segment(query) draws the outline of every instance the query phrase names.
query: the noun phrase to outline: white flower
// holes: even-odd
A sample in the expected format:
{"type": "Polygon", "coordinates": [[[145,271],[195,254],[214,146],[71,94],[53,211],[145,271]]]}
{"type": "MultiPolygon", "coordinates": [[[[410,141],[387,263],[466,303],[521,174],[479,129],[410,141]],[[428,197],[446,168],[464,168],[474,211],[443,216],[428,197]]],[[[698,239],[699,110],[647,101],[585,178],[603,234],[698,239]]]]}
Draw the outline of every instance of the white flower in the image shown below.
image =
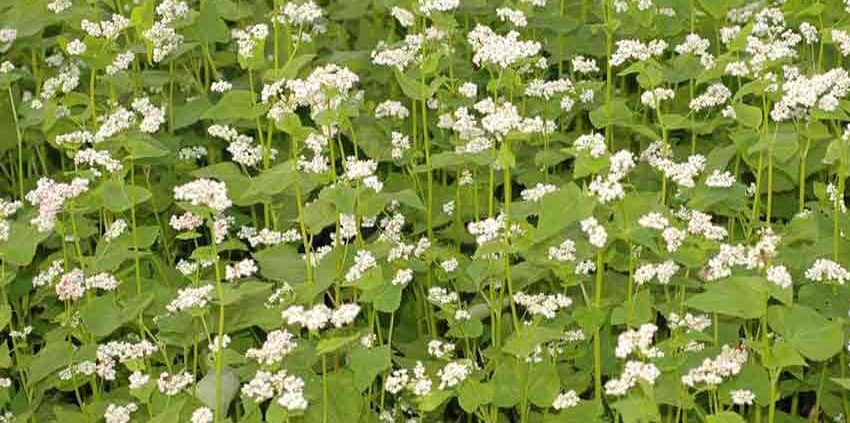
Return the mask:
{"type": "Polygon", "coordinates": [[[233,204],[227,196],[227,188],[224,182],[215,181],[210,179],[203,178],[178,186],[174,187],[174,195],[176,200],[181,201],[187,201],[196,206],[202,205],[219,212],[224,211],[233,204]]]}
{"type": "Polygon", "coordinates": [[[752,391],[748,390],[731,390],[729,393],[733,404],[738,405],[753,405],[755,395],[752,391]]]}
{"type": "Polygon", "coordinates": [[[624,395],[641,380],[653,386],[655,381],[661,374],[660,370],[652,363],[646,363],[639,361],[628,361],[623,372],[619,378],[613,378],[607,381],[604,386],[606,395],[619,396],[624,395]]]}
{"type": "Polygon", "coordinates": [[[558,191],[558,189],[555,185],[549,184],[537,183],[534,187],[525,189],[521,192],[521,196],[525,201],[536,202],[540,201],[545,195],[558,191]]]}
{"type": "Polygon", "coordinates": [[[109,75],[114,75],[129,68],[133,61],[135,57],[134,53],[130,50],[118,54],[111,64],[106,67],[106,73],[109,75]]]}
{"type": "Polygon", "coordinates": [[[672,89],[662,88],[655,88],[655,89],[648,91],[643,92],[641,96],[641,103],[647,107],[651,109],[657,109],[662,101],[666,101],[671,100],[675,97],[675,93],[672,89]]]}
{"type": "Polygon", "coordinates": [[[444,390],[456,386],[470,375],[473,369],[472,363],[468,360],[463,360],[461,361],[451,362],[438,371],[437,375],[440,379],[439,389],[444,390]]]}
{"type": "Polygon", "coordinates": [[[590,244],[598,248],[604,247],[607,240],[607,232],[603,226],[599,224],[595,217],[590,217],[581,221],[581,229],[587,234],[590,244]]]}
{"type": "Polygon", "coordinates": [[[412,269],[405,268],[403,269],[399,269],[396,274],[393,278],[391,284],[395,286],[404,285],[408,284],[409,282],[413,280],[414,273],[412,269]]]}
{"type": "Polygon", "coordinates": [[[766,274],[767,280],[775,284],[784,289],[789,287],[793,285],[793,280],[791,275],[788,271],[785,266],[781,265],[776,265],[768,268],[766,274]]]}
{"type": "Polygon", "coordinates": [[[87,48],[86,44],[82,41],[76,38],[67,44],[66,49],[69,55],[74,56],[78,56],[83,54],[86,52],[87,48]]]}
{"type": "Polygon", "coordinates": [[[512,31],[504,36],[499,35],[490,28],[479,23],[466,37],[474,52],[473,63],[477,66],[484,66],[490,64],[503,68],[509,67],[538,54],[542,47],[538,41],[519,41],[519,33],[512,31]]]}
{"type": "Polygon", "coordinates": [[[573,302],[571,298],[567,297],[560,293],[549,295],[541,293],[533,294],[528,294],[521,291],[514,294],[514,299],[515,303],[524,307],[532,315],[537,315],[542,316],[548,319],[552,319],[556,317],[557,312],[570,306],[573,302]]]}
{"type": "Polygon", "coordinates": [[[185,371],[180,373],[170,374],[166,372],[161,373],[157,383],[158,388],[161,393],[168,396],[175,396],[188,386],[194,383],[194,376],[190,373],[185,371]]]}
{"type": "Polygon", "coordinates": [[[714,170],[706,179],[705,184],[706,186],[716,188],[728,188],[734,185],[736,181],[735,176],[731,172],[727,171],[722,172],[718,170],[714,170]]]}
{"type": "Polygon", "coordinates": [[[688,371],[689,372],[681,377],[682,383],[690,387],[695,387],[703,384],[711,386],[719,385],[724,379],[738,374],[748,358],[747,350],[743,347],[733,348],[727,345],[723,345],[721,353],[714,358],[706,358],[701,365],[688,371]]]}
{"type": "Polygon", "coordinates": [[[210,87],[211,91],[219,93],[223,93],[232,90],[232,84],[228,81],[219,79],[219,80],[213,82],[210,87]]]}
{"type": "Polygon", "coordinates": [[[599,68],[595,59],[582,56],[575,56],[571,61],[572,66],[574,71],[581,74],[589,74],[599,72],[599,68]]]}
{"type": "Polygon", "coordinates": [[[109,404],[104,414],[105,423],[128,423],[131,419],[131,413],[132,413],[138,410],[138,406],[134,403],[131,402],[123,406],[113,404],[109,404]]]}
{"type": "Polygon", "coordinates": [[[576,249],[575,244],[571,239],[566,239],[560,244],[556,247],[549,247],[548,252],[548,259],[560,262],[575,261],[576,257],[575,255],[576,249]]]}
{"type": "Polygon", "coordinates": [[[447,12],[458,8],[460,4],[460,0],[418,0],[418,6],[420,11],[425,15],[430,17],[431,14],[436,11],[443,12],[447,12]]]}
{"type": "Polygon", "coordinates": [[[552,404],[552,407],[557,410],[561,410],[574,407],[578,405],[581,400],[575,390],[568,390],[570,391],[561,392],[555,399],[552,404]]]}
{"type": "Polygon", "coordinates": [[[726,86],[721,83],[717,83],[708,87],[704,93],[691,100],[689,104],[690,109],[696,112],[702,111],[706,109],[720,106],[726,103],[732,96],[731,91],[726,86]]]}
{"type": "Polygon", "coordinates": [[[598,133],[592,133],[588,134],[582,135],[575,140],[574,145],[577,151],[588,151],[589,155],[594,158],[598,158],[604,155],[607,151],[607,147],[605,143],[605,139],[603,135],[598,133]]]}
{"type": "Polygon", "coordinates": [[[137,370],[132,373],[129,377],[129,389],[137,389],[141,388],[145,385],[150,381],[150,376],[141,372],[137,370]]]}
{"type": "Polygon", "coordinates": [[[251,276],[257,272],[258,268],[255,261],[249,258],[247,258],[233,264],[228,264],[225,268],[225,279],[229,281],[233,281],[251,276]]]}
{"type": "Polygon", "coordinates": [[[850,272],[843,267],[838,263],[828,259],[820,258],[813,263],[810,268],[806,270],[805,275],[807,279],[818,282],[834,282],[840,285],[845,284],[850,278],[850,272]]]}
{"type": "Polygon", "coordinates": [[[272,365],[280,362],[298,346],[293,335],[285,330],[276,330],[268,333],[266,339],[261,348],[249,348],[246,352],[244,357],[255,360],[262,365],[272,365]]]}
{"type": "Polygon", "coordinates": [[[630,60],[644,61],[650,58],[662,55],[668,44],[663,40],[653,40],[646,44],[638,40],[620,40],[616,42],[617,49],[611,58],[610,66],[618,66],[630,60]]]}
{"type": "Polygon", "coordinates": [[[474,99],[477,95],[478,88],[476,84],[471,82],[465,82],[458,87],[458,91],[460,95],[467,98],[474,99]]]}
{"type": "Polygon", "coordinates": [[[508,21],[516,27],[523,27],[527,26],[528,22],[526,16],[522,11],[515,9],[511,9],[506,7],[496,8],[496,16],[503,22],[508,21]]]}
{"type": "Polygon", "coordinates": [[[205,407],[201,407],[194,410],[191,416],[191,423],[212,423],[214,419],[214,415],[211,409],[205,407]]]}
{"type": "Polygon", "coordinates": [[[410,113],[408,108],[404,106],[401,102],[393,100],[386,100],[376,106],[374,113],[376,119],[379,119],[387,117],[398,119],[404,119],[408,117],[410,113]]]}
{"type": "Polygon", "coordinates": [[[56,182],[49,178],[43,177],[38,180],[36,189],[27,193],[25,199],[33,205],[38,207],[38,214],[35,218],[31,219],[30,223],[36,226],[40,232],[47,232],[52,230],[55,224],[56,217],[61,211],[66,201],[77,197],[88,190],[89,180],[81,178],[76,178],[69,184],[56,182]]]}
{"type": "Polygon", "coordinates": [[[171,313],[176,313],[188,309],[205,307],[209,302],[214,288],[212,285],[208,284],[195,288],[189,287],[178,290],[177,297],[168,304],[165,308],[171,313]]]}
{"type": "Polygon", "coordinates": [[[443,269],[445,271],[449,273],[453,272],[457,269],[458,265],[458,260],[453,257],[440,263],[440,265],[443,269]]]}

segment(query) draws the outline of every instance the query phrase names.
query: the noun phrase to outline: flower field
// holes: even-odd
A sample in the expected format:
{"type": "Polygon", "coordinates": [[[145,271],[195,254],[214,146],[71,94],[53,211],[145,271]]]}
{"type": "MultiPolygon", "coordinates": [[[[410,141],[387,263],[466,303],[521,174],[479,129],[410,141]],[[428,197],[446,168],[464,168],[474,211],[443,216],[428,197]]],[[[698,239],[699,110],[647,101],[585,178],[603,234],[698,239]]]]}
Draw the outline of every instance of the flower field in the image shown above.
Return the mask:
{"type": "Polygon", "coordinates": [[[0,3],[0,423],[298,423],[482,422],[487,423],[805,423],[850,421],[850,221],[846,203],[850,155],[850,0],[5,0],[0,3]]]}

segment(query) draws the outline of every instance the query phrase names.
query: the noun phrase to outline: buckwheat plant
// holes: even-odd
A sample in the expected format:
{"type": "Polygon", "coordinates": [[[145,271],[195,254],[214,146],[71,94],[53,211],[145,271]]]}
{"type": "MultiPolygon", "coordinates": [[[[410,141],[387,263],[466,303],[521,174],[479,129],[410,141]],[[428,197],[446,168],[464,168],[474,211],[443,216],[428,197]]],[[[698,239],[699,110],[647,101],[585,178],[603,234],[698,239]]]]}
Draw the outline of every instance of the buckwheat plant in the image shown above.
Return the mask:
{"type": "Polygon", "coordinates": [[[198,423],[472,422],[568,423],[777,423],[847,421],[850,411],[850,224],[846,189],[850,166],[850,0],[6,0],[0,4],[0,409],[0,422],[198,423]]]}

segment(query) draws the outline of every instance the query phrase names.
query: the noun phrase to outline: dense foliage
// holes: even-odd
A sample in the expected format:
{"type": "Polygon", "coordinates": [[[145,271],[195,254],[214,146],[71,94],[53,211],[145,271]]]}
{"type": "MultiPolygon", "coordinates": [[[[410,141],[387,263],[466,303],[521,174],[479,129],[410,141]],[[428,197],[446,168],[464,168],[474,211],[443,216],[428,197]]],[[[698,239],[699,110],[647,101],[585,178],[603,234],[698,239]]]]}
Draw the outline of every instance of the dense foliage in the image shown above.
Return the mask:
{"type": "Polygon", "coordinates": [[[844,190],[850,170],[850,77],[843,64],[850,51],[850,1],[827,0],[5,0],[0,9],[0,422],[242,422],[703,422],[707,423],[847,421],[850,411],[847,338],[850,327],[850,222],[844,190]]]}

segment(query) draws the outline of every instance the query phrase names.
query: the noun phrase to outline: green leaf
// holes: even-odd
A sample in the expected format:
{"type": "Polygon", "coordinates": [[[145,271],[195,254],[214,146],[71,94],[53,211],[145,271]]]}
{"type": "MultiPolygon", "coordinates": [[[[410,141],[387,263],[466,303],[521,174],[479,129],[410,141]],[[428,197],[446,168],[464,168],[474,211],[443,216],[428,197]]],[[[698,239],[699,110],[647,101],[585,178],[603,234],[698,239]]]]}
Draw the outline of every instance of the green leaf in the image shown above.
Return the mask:
{"type": "Polygon", "coordinates": [[[92,299],[83,306],[80,311],[80,316],[83,323],[94,336],[99,337],[103,337],[107,336],[131,320],[137,319],[140,313],[153,301],[154,295],[151,294],[132,297],[127,303],[119,306],[116,302],[114,295],[106,295],[92,299]]]}
{"type": "Polygon", "coordinates": [[[94,192],[95,195],[103,206],[110,211],[118,213],[128,210],[135,204],[137,205],[150,199],[152,196],[151,192],[144,188],[137,186],[125,186],[121,180],[110,179],[101,183],[94,192]]]}
{"type": "Polygon", "coordinates": [[[458,400],[462,409],[468,413],[472,413],[481,406],[486,405],[492,402],[495,391],[491,383],[482,383],[473,379],[466,379],[460,386],[458,390],[458,400]]]}
{"type": "Polygon", "coordinates": [[[793,305],[791,306],[771,306],[768,312],[768,324],[776,331],[802,355],[808,359],[816,361],[824,361],[830,359],[840,352],[843,346],[843,331],[840,323],[827,319],[812,309],[801,305],[793,305]]]}
{"type": "Polygon", "coordinates": [[[520,358],[528,357],[538,345],[557,339],[561,338],[561,332],[557,330],[549,328],[537,326],[523,326],[509,338],[502,349],[503,352],[514,355],[520,358]]]}
{"type": "Polygon", "coordinates": [[[735,119],[744,126],[755,129],[760,128],[763,117],[763,113],[761,109],[756,107],[747,105],[743,103],[737,103],[732,106],[736,114],[735,119]]]}
{"type": "Polygon", "coordinates": [[[32,387],[42,380],[60,369],[68,366],[74,350],[74,345],[64,341],[58,341],[48,342],[46,346],[39,351],[34,358],[28,365],[28,385],[32,387]]]}
{"type": "Polygon", "coordinates": [[[226,42],[228,38],[228,27],[220,17],[219,13],[216,7],[216,3],[212,1],[201,2],[200,13],[197,23],[197,29],[200,36],[201,40],[208,44],[226,42]]]}
{"type": "Polygon", "coordinates": [[[595,128],[600,129],[610,125],[627,125],[632,121],[633,115],[631,111],[623,100],[617,99],[606,105],[602,105],[590,112],[589,116],[592,124],[595,128]]]}
{"type": "Polygon", "coordinates": [[[660,422],[661,418],[658,410],[658,406],[653,402],[645,398],[639,397],[633,397],[617,401],[610,406],[617,410],[620,414],[624,423],[629,423],[660,422]]]}
{"type": "Polygon", "coordinates": [[[403,93],[409,98],[413,100],[422,101],[427,100],[433,93],[429,86],[418,80],[410,77],[403,73],[395,69],[394,73],[403,93]]]}
{"type": "Polygon", "coordinates": [[[263,113],[257,109],[255,111],[254,100],[254,94],[246,90],[233,90],[228,92],[212,107],[207,110],[201,117],[202,119],[215,121],[226,120],[253,119],[263,113]]]}
{"type": "MultiPolygon", "coordinates": [[[[234,399],[240,388],[239,379],[237,375],[230,367],[223,366],[220,382],[220,404],[222,410],[227,410],[232,400],[234,399]]],[[[196,397],[208,407],[212,409],[216,408],[216,371],[209,371],[197,385],[196,392],[196,397]]]]}
{"type": "Polygon", "coordinates": [[[342,348],[358,339],[360,335],[357,334],[349,336],[345,336],[323,337],[319,342],[316,348],[316,354],[321,356],[322,355],[334,352],[342,348]]]}
{"type": "Polygon", "coordinates": [[[388,345],[370,348],[358,347],[353,349],[349,355],[350,363],[350,367],[354,373],[354,377],[353,381],[355,386],[361,392],[368,388],[373,382],[377,376],[391,367],[391,351],[388,345]]]}
{"type": "Polygon", "coordinates": [[[9,239],[4,242],[0,242],[0,259],[9,264],[17,266],[26,266],[31,263],[36,252],[39,244],[49,236],[51,232],[40,232],[33,226],[28,223],[13,221],[10,225],[9,239]]]}
{"type": "Polygon", "coordinates": [[[260,269],[260,274],[264,277],[276,281],[293,283],[297,284],[306,280],[306,270],[305,263],[301,256],[294,247],[284,244],[277,244],[279,245],[264,249],[256,253],[255,256],[260,269]]]}
{"type": "Polygon", "coordinates": [[[539,242],[547,239],[557,234],[571,224],[587,217],[591,214],[594,208],[594,201],[586,197],[575,184],[570,183],[560,187],[559,191],[545,196],[542,200],[538,225],[534,235],[534,241],[539,242]]]}
{"type": "Polygon", "coordinates": [[[175,422],[180,421],[180,415],[187,401],[186,397],[176,401],[161,412],[148,421],[148,423],[171,423],[175,422]]]}
{"type": "Polygon", "coordinates": [[[686,305],[702,311],[749,319],[758,318],[764,315],[767,310],[768,291],[765,283],[761,278],[747,277],[732,277],[709,285],[705,292],[695,295],[686,301],[686,305]]]}
{"type": "Polygon", "coordinates": [[[542,363],[532,364],[528,372],[528,385],[527,389],[528,397],[532,404],[542,408],[546,408],[550,407],[560,391],[561,383],[558,371],[555,364],[545,359],[542,363]]]}

